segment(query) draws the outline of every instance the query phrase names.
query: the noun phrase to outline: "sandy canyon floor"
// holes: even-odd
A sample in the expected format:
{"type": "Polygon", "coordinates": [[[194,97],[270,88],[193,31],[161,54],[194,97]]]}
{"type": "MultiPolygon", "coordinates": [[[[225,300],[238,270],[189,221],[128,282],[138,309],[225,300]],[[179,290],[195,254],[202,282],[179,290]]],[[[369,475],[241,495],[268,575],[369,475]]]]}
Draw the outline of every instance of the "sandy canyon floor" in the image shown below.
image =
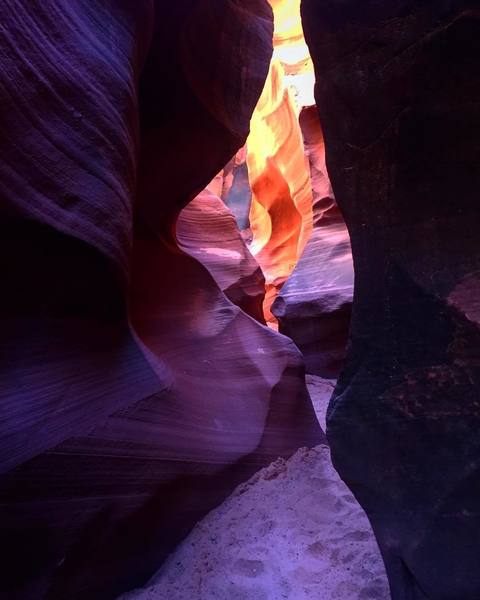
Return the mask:
{"type": "MultiPolygon", "coordinates": [[[[203,519],[170,557],[145,588],[122,595],[123,600],[390,600],[390,595],[383,563],[367,517],[332,466],[328,446],[318,446],[311,449],[302,448],[288,461],[279,459],[237,488],[227,500],[203,519]]],[[[307,375],[307,382],[320,423],[324,429],[326,408],[334,386],[333,381],[307,375]]]]}

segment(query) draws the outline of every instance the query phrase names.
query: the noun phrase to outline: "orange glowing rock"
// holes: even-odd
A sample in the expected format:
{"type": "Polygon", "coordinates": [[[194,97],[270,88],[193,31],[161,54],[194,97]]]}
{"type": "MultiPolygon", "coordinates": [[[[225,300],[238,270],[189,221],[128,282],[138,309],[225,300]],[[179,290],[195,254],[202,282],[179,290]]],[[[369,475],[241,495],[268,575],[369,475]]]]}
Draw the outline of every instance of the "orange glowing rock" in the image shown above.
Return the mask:
{"type": "Polygon", "coordinates": [[[274,321],[268,309],[278,290],[291,273],[303,251],[312,229],[312,196],[309,172],[296,110],[291,92],[285,85],[283,68],[278,60],[273,60],[265,86],[250,123],[250,133],[247,143],[247,161],[252,197],[250,212],[250,223],[253,239],[250,249],[262,268],[266,279],[267,291],[265,307],[266,321],[274,321]]]}
{"type": "Polygon", "coordinates": [[[266,296],[264,310],[267,322],[273,324],[277,321],[270,311],[270,307],[279,290],[294,268],[303,251],[312,231],[312,196],[309,170],[298,120],[299,109],[314,104],[313,90],[314,82],[313,66],[303,34],[300,13],[300,0],[269,0],[274,13],[274,53],[266,83],[250,123],[250,134],[247,141],[247,163],[252,196],[250,211],[250,223],[252,235],[251,250],[262,268],[266,279],[266,296]]]}

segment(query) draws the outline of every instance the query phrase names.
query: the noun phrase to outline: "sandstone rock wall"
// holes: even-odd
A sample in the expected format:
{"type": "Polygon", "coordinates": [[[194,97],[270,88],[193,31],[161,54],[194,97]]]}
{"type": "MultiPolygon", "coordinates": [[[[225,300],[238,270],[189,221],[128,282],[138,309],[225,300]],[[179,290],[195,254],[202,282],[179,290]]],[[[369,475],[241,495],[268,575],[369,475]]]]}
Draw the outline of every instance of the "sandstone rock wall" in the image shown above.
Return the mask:
{"type": "Polygon", "coordinates": [[[270,306],[279,290],[293,270],[304,249],[312,229],[312,195],[309,175],[297,113],[292,94],[285,84],[283,65],[277,60],[273,60],[266,84],[252,117],[250,132],[247,143],[247,164],[252,196],[249,218],[252,235],[251,251],[265,274],[267,289],[264,311],[267,321],[274,321],[270,311],[270,306]]]}
{"type": "Polygon", "coordinates": [[[316,96],[326,143],[328,168],[335,194],[349,228],[355,267],[355,291],[348,358],[330,407],[326,426],[335,465],[365,509],[371,521],[386,562],[393,599],[474,600],[480,596],[478,561],[480,482],[479,410],[480,348],[477,283],[480,266],[478,190],[480,186],[478,163],[480,132],[480,17],[477,3],[464,0],[440,2],[414,0],[322,2],[303,0],[303,24],[317,73],[316,96]]]}
{"type": "Polygon", "coordinates": [[[334,198],[325,162],[325,144],[316,106],[302,108],[299,119],[303,137],[305,150],[309,163],[313,197],[313,232],[297,265],[278,295],[272,307],[272,312],[279,322],[279,330],[293,340],[302,352],[305,359],[307,372],[336,379],[344,362],[352,303],[354,274],[349,235],[342,215],[334,198]]]}
{"type": "Polygon", "coordinates": [[[279,454],[288,454],[321,438],[303,381],[303,365],[292,343],[261,326],[228,301],[204,266],[178,248],[173,233],[178,213],[211,180],[245,142],[249,119],[264,84],[271,54],[272,18],[267,5],[260,1],[193,1],[169,4],[158,2],[24,0],[0,6],[2,58],[0,65],[1,143],[3,160],[0,166],[2,294],[1,298],[0,523],[4,551],[0,595],[24,599],[107,599],[144,581],[199,517],[222,499],[240,479],[279,454]]]}

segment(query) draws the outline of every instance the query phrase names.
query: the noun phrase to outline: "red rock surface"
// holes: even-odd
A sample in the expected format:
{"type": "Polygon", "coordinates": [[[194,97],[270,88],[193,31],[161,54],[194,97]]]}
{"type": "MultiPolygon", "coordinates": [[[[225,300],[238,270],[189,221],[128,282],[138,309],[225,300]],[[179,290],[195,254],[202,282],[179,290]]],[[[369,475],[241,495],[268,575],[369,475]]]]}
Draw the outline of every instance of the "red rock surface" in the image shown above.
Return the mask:
{"type": "Polygon", "coordinates": [[[252,196],[249,219],[252,236],[251,251],[262,268],[266,279],[267,291],[264,311],[267,321],[274,321],[270,311],[270,306],[279,290],[292,271],[304,248],[312,229],[312,196],[308,168],[304,154],[302,138],[293,97],[284,82],[284,71],[280,62],[273,60],[263,92],[252,117],[247,145],[247,163],[252,196]]]}
{"type": "Polygon", "coordinates": [[[144,581],[199,517],[221,500],[238,481],[272,458],[321,439],[305,388],[300,358],[292,343],[261,326],[228,301],[204,266],[177,247],[172,234],[179,210],[201,191],[245,142],[250,117],[264,83],[271,56],[272,14],[262,2],[120,2],[93,0],[87,3],[23,0],[0,6],[4,59],[0,67],[2,118],[0,138],[4,159],[0,165],[2,312],[1,416],[0,526],[6,555],[0,593],[24,599],[107,599],[144,581]]]}
{"type": "Polygon", "coordinates": [[[314,77],[313,66],[303,34],[300,12],[300,0],[269,0],[274,15],[273,58],[266,84],[252,117],[250,132],[247,142],[247,163],[252,196],[250,209],[251,249],[262,268],[266,278],[267,288],[264,310],[267,321],[271,326],[277,327],[277,322],[271,311],[271,306],[281,288],[292,272],[304,250],[312,230],[312,187],[298,117],[300,108],[314,103],[313,94],[314,77]]]}

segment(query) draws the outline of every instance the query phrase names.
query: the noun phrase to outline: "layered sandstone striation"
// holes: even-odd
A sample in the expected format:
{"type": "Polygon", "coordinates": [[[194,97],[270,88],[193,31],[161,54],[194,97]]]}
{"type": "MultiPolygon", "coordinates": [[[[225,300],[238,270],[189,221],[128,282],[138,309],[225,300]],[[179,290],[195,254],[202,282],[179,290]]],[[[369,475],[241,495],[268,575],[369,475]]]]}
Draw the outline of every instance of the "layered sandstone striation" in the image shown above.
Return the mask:
{"type": "MultiPolygon", "coordinates": [[[[260,322],[264,323],[263,310],[263,302],[265,294],[265,279],[259,266],[248,249],[239,229],[234,216],[222,200],[206,188],[187,205],[181,212],[176,223],[176,236],[180,247],[206,267],[220,288],[231,301],[260,322]]],[[[217,190],[221,192],[222,187],[217,184],[217,190]]]]}
{"type": "Polygon", "coordinates": [[[263,1],[189,1],[172,5],[144,0],[138,3],[22,1],[0,7],[4,56],[0,69],[2,115],[1,142],[5,157],[0,166],[2,299],[1,429],[0,524],[5,553],[0,595],[36,600],[85,598],[105,600],[146,580],[166,555],[199,518],[251,472],[275,458],[322,440],[304,383],[301,358],[291,342],[261,326],[228,300],[205,266],[179,248],[174,233],[178,212],[196,196],[245,143],[250,117],[264,85],[271,56],[272,15],[263,1]]]}
{"type": "Polygon", "coordinates": [[[353,293],[353,267],[349,235],[343,218],[334,197],[325,162],[325,144],[316,106],[302,108],[299,118],[306,153],[309,163],[313,197],[313,232],[297,265],[278,295],[272,307],[272,312],[279,322],[279,330],[293,339],[305,358],[307,372],[325,377],[337,377],[342,366],[345,356],[353,293]]]}
{"type": "Polygon", "coordinates": [[[336,197],[349,228],[355,267],[355,300],[351,324],[349,353],[327,416],[327,431],[335,466],[367,512],[384,556],[394,599],[474,600],[480,596],[480,578],[478,567],[480,465],[479,430],[480,335],[475,296],[480,268],[478,193],[480,178],[476,163],[480,133],[480,16],[477,3],[461,0],[444,3],[410,0],[387,2],[319,2],[303,0],[303,23],[317,73],[316,97],[326,141],[328,169],[336,197]]]}

